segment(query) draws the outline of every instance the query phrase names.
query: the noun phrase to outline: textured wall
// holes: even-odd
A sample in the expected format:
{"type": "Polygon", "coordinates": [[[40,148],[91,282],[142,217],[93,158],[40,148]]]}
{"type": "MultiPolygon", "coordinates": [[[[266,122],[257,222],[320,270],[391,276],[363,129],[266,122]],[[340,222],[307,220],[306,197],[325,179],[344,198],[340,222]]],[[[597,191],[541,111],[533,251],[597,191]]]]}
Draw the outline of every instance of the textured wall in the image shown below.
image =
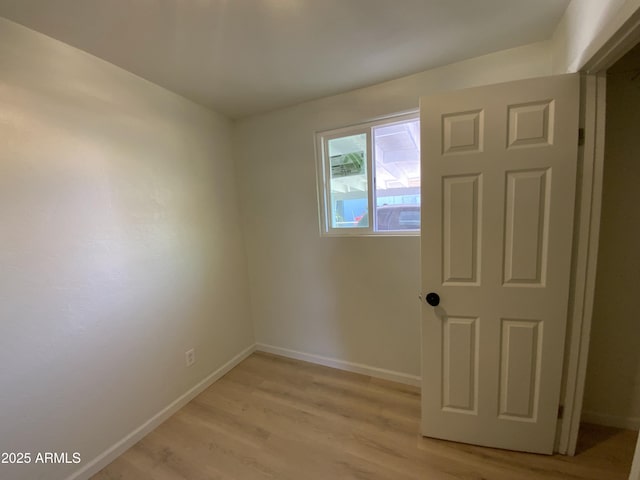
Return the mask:
{"type": "Polygon", "coordinates": [[[82,465],[0,466],[0,479],[64,478],[136,428],[254,341],[247,299],[247,270],[239,221],[235,176],[230,147],[230,123],[224,118],[89,55],[0,18],[0,452],[80,452],[82,465]],[[196,347],[197,363],[188,370],[183,362],[186,349],[196,347]]]}

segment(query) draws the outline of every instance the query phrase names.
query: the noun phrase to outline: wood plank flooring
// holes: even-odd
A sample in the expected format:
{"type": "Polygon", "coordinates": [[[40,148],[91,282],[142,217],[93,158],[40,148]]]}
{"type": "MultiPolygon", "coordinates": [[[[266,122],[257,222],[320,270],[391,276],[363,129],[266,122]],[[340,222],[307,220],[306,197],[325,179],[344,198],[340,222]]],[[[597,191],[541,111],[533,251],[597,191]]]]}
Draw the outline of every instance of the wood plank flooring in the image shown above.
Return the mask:
{"type": "Polygon", "coordinates": [[[266,479],[289,480],[331,480],[335,479],[380,480],[526,480],[533,479],[562,480],[581,479],[604,480],[627,479],[635,446],[636,432],[584,425],[576,457],[544,456],[504,451],[423,438],[419,435],[420,389],[263,353],[255,353],[248,358],[111,464],[94,476],[93,480],[202,480],[206,479],[243,480],[266,479]]]}

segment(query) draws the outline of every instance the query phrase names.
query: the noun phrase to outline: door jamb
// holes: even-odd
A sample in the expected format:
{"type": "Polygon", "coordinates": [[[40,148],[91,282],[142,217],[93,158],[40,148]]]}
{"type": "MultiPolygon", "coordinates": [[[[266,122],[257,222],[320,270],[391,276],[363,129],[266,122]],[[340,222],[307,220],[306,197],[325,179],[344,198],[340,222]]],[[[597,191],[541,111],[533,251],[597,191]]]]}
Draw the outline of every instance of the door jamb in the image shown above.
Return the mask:
{"type": "Polygon", "coordinates": [[[605,74],[583,76],[582,83],[584,95],[581,103],[585,143],[580,147],[578,177],[581,182],[577,191],[572,274],[567,330],[566,349],[563,374],[564,378],[561,403],[564,413],[559,425],[557,452],[574,456],[576,447],[581,414],[587,365],[596,273],[599,236],[603,167],[604,161],[604,134],[606,79],[605,74]]]}
{"type": "Polygon", "coordinates": [[[640,480],[640,438],[639,438],[636,445],[635,454],[633,459],[633,463],[631,469],[629,480],[640,480]]]}
{"type": "MultiPolygon", "coordinates": [[[[576,213],[574,225],[574,247],[563,379],[563,392],[561,398],[564,414],[559,421],[556,449],[561,454],[575,455],[584,391],[594,299],[602,194],[603,169],[604,165],[606,70],[618,60],[640,40],[640,9],[637,9],[610,38],[596,41],[601,46],[582,67],[584,94],[581,101],[585,142],[579,157],[579,165],[581,176],[576,199],[576,213]]],[[[640,464],[640,446],[637,450],[633,465],[640,464]]]]}

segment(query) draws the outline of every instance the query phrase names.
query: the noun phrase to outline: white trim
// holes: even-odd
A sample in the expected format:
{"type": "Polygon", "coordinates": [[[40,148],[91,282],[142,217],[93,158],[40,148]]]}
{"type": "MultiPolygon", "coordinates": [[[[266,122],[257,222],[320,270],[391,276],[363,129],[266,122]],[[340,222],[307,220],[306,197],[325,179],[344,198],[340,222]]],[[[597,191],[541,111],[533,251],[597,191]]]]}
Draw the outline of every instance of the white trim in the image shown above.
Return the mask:
{"type": "Polygon", "coordinates": [[[298,351],[261,343],[257,343],[255,347],[256,351],[260,351],[321,365],[383,379],[405,384],[419,387],[421,384],[421,378],[417,376],[371,366],[313,354],[298,351]]]}
{"type": "Polygon", "coordinates": [[[581,419],[582,422],[630,430],[640,430],[640,417],[624,417],[594,412],[583,411],[581,419]]]}
{"type": "Polygon", "coordinates": [[[582,182],[580,186],[578,210],[577,211],[574,248],[575,263],[572,269],[572,278],[566,353],[565,358],[563,406],[565,415],[560,423],[560,432],[557,452],[574,456],[577,443],[588,356],[596,273],[599,236],[604,154],[606,75],[587,75],[584,82],[585,96],[583,102],[584,112],[585,143],[582,150],[581,161],[582,182]]]}
{"type": "MultiPolygon", "coordinates": [[[[580,194],[577,241],[574,245],[576,252],[576,263],[572,272],[573,297],[570,302],[571,314],[569,318],[566,347],[563,400],[565,415],[559,423],[558,452],[574,456],[581,419],[594,299],[599,235],[604,157],[606,103],[606,69],[612,65],[640,39],[640,0],[628,0],[616,16],[588,48],[581,67],[584,72],[597,74],[587,76],[585,123],[584,174],[580,194]]],[[[640,446],[636,453],[635,464],[640,464],[640,446]]]]}
{"type": "Polygon", "coordinates": [[[78,480],[90,477],[98,472],[122,454],[203,391],[255,351],[255,344],[246,348],[171,403],[134,430],[86,464],[67,478],[67,480],[78,480]]]}

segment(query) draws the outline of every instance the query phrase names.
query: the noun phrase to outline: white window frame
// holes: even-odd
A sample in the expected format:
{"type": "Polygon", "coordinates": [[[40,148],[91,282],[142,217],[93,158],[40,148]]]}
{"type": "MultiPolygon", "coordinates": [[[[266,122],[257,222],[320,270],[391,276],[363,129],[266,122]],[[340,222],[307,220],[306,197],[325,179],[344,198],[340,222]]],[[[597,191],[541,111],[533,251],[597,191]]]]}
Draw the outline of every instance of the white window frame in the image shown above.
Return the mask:
{"type": "Polygon", "coordinates": [[[420,119],[419,110],[412,110],[336,129],[322,131],[315,134],[318,202],[320,232],[322,236],[420,236],[421,230],[392,230],[377,231],[377,222],[376,207],[374,203],[375,181],[374,173],[375,165],[375,150],[373,146],[373,128],[420,119]],[[330,197],[330,159],[328,155],[328,142],[332,139],[361,134],[366,134],[366,149],[365,154],[367,177],[367,191],[368,205],[367,214],[369,218],[368,227],[346,228],[336,228],[331,226],[330,197]]]}

